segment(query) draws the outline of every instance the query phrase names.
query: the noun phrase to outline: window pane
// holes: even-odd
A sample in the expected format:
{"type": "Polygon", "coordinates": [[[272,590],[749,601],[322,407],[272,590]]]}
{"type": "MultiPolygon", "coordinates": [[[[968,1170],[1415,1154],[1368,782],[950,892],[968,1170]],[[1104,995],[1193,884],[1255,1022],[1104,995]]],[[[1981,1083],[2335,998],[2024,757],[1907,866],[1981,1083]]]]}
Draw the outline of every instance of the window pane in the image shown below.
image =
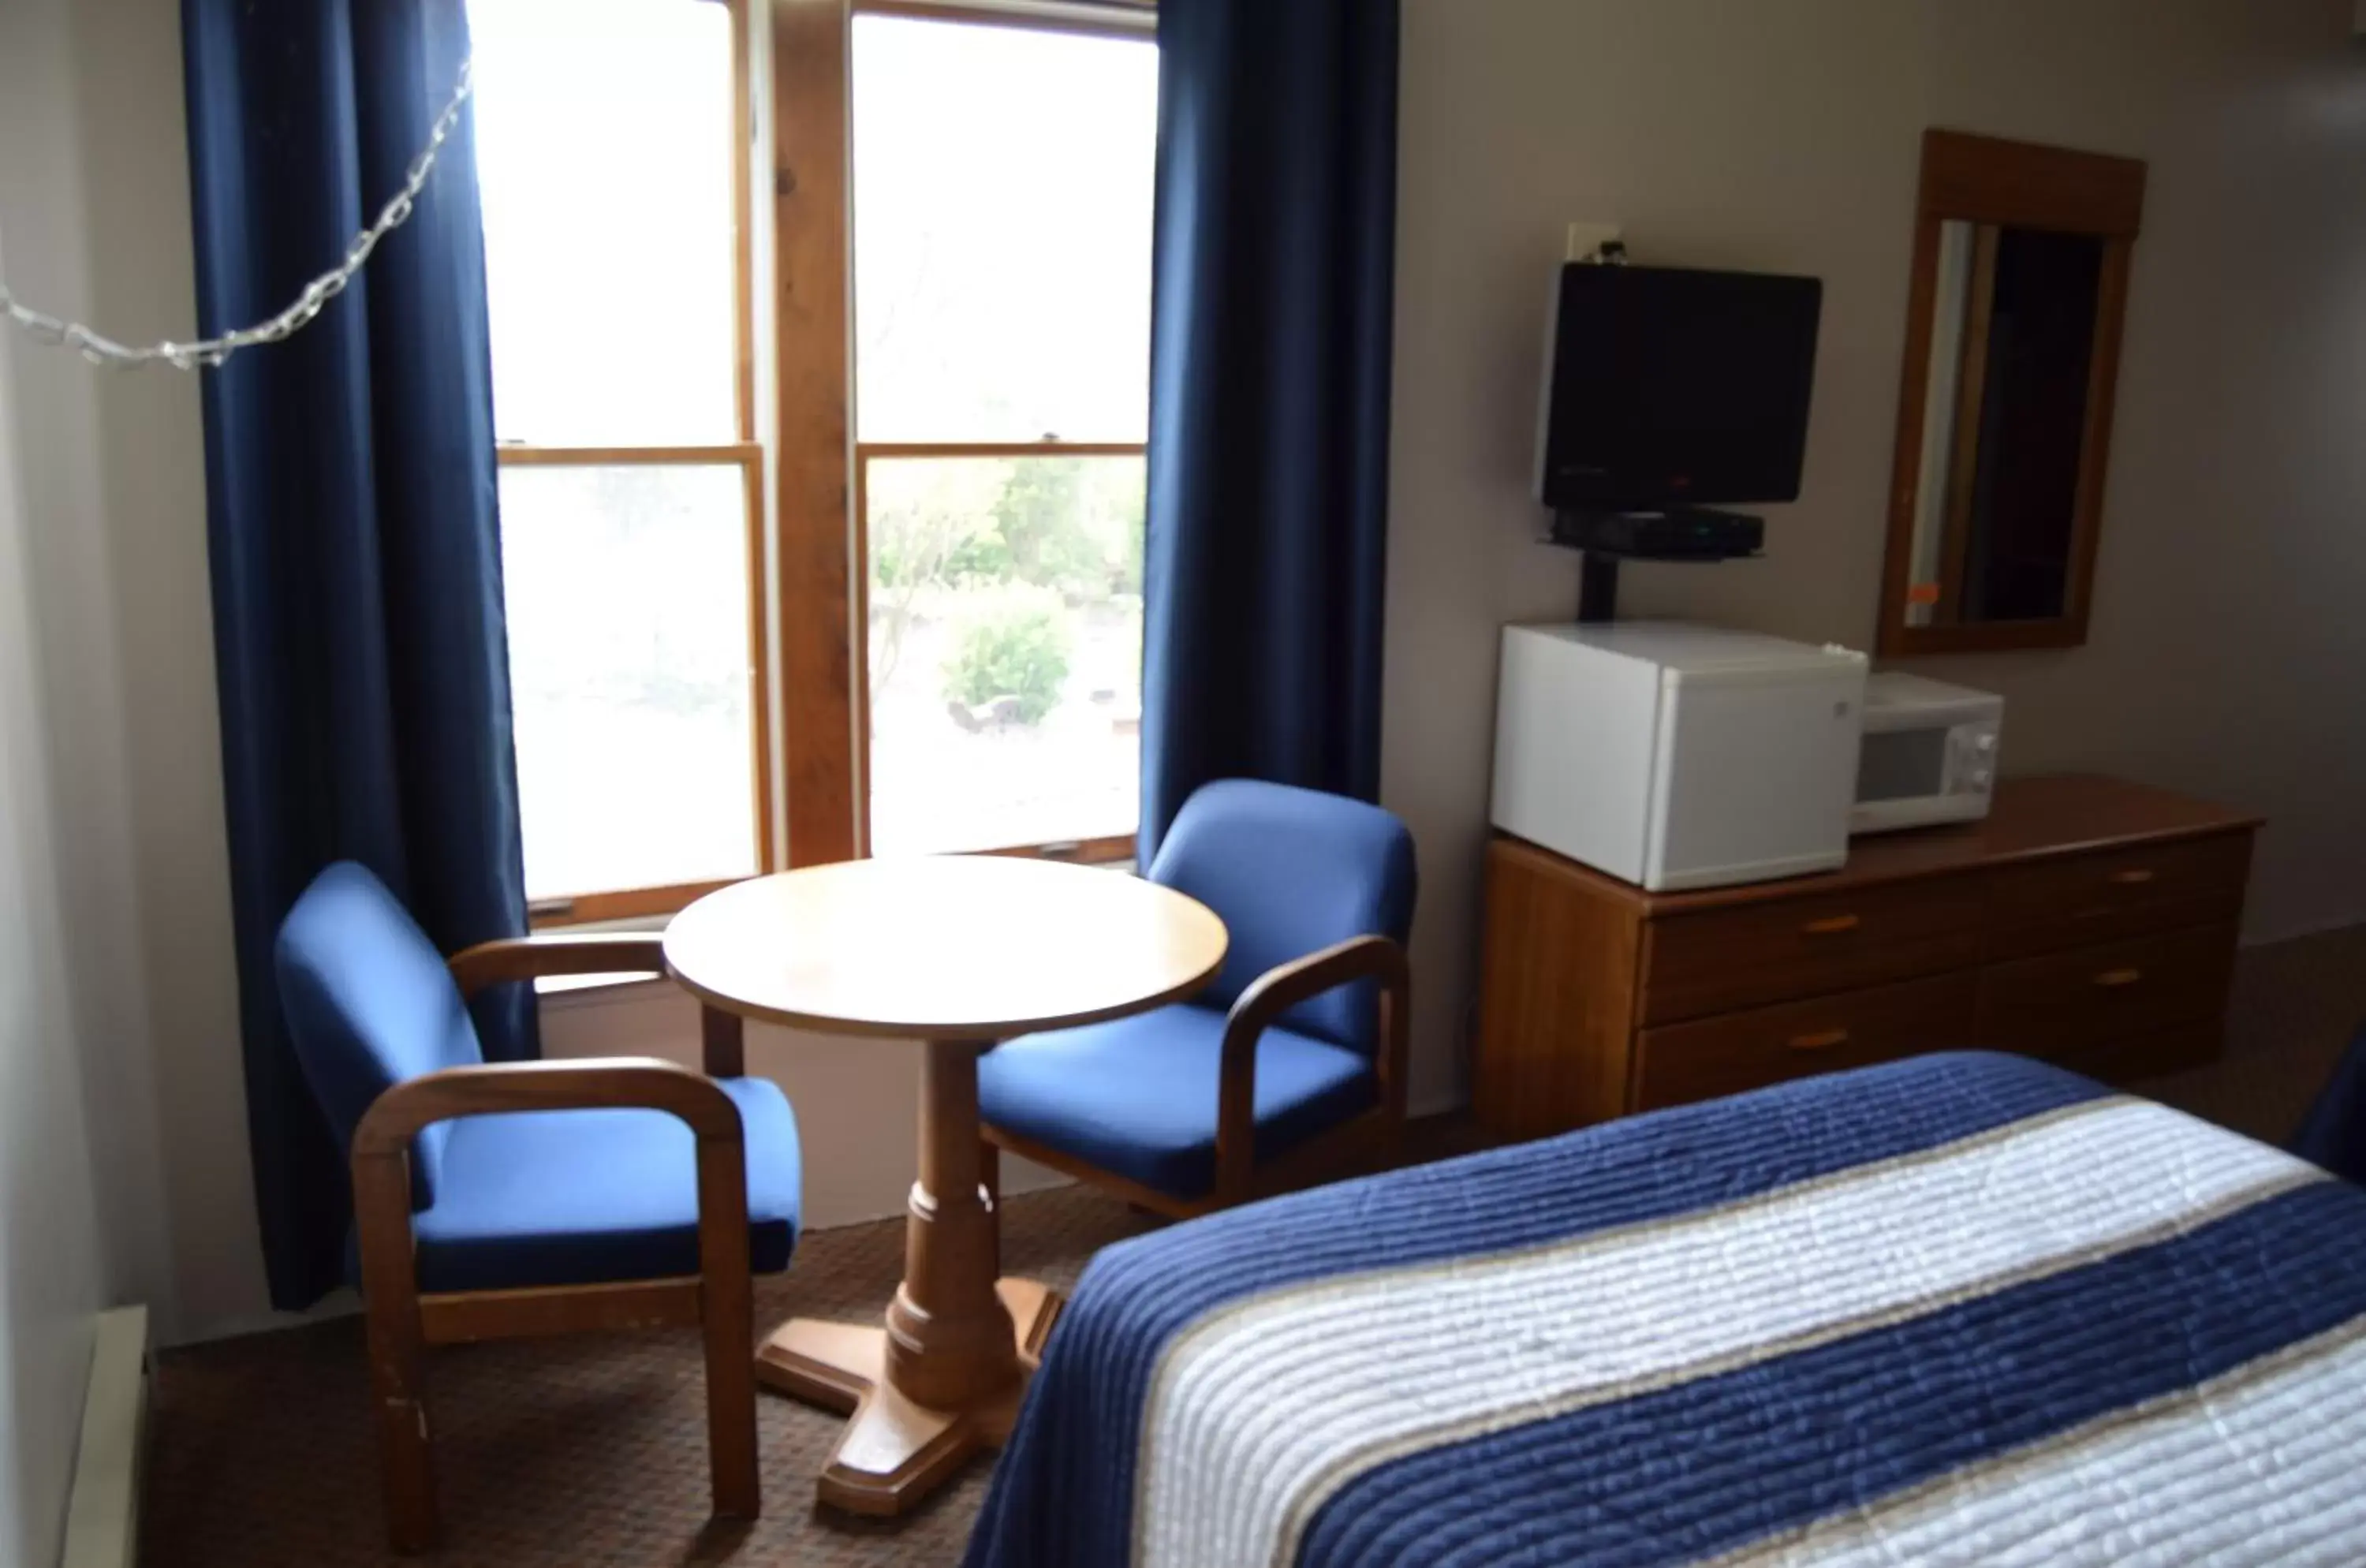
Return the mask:
{"type": "Polygon", "coordinates": [[[853,136],[859,437],[865,441],[1140,441],[1145,438],[1157,58],[1155,43],[862,15],[853,27],[853,136]]]}
{"type": "Polygon", "coordinates": [[[478,161],[483,195],[497,432],[501,439],[542,445],[715,444],[737,439],[732,36],[729,9],[701,0],[468,0],[476,61],[478,161]]]}
{"type": "Polygon", "coordinates": [[[865,468],[864,505],[870,544],[871,846],[875,854],[966,851],[1131,834],[1137,826],[1144,468],[1140,457],[873,458],[865,468]]]}
{"type": "Polygon", "coordinates": [[[501,531],[527,890],[535,898],[714,880],[756,873],[746,505],[742,471],[737,467],[570,468],[504,466],[501,481],[501,531]]]}

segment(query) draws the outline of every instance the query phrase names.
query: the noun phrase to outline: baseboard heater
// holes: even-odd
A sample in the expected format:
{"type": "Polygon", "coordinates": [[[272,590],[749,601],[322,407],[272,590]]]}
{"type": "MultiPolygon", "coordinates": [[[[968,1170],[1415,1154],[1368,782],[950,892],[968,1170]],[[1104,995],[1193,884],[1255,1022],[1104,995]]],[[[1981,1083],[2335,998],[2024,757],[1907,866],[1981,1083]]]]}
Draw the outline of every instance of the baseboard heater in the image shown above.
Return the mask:
{"type": "Polygon", "coordinates": [[[71,1492],[62,1568],[136,1568],[139,1551],[140,1504],[149,1395],[149,1325],[146,1307],[131,1305],[98,1315],[78,1451],[71,1492]]]}

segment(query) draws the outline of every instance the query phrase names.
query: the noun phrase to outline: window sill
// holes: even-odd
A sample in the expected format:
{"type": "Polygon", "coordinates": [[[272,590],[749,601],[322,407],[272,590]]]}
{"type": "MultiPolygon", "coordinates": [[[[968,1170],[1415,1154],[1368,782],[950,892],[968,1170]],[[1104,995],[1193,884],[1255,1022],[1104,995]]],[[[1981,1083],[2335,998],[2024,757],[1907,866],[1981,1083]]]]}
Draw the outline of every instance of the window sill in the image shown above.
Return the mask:
{"type": "MultiPolygon", "coordinates": [[[[535,980],[535,992],[541,1000],[563,1006],[589,1004],[643,988],[670,985],[664,977],[630,972],[546,976],[535,980]]],[[[663,933],[673,917],[671,911],[536,928],[545,931],[562,931],[569,933],[614,932],[663,933]]],[[[1134,857],[1086,858],[1031,850],[982,852],[1029,856],[1128,874],[1139,874],[1134,857]]]]}
{"type": "Polygon", "coordinates": [[[586,1001],[601,999],[604,995],[668,986],[671,983],[663,977],[638,973],[607,974],[546,976],[535,981],[536,997],[546,1003],[562,999],[569,1003],[579,999],[586,1001]]]}
{"type": "MultiPolygon", "coordinates": [[[[668,979],[643,972],[546,976],[534,981],[536,997],[546,1004],[575,1005],[606,999],[618,994],[671,985],[668,979]]],[[[536,929],[575,934],[607,933],[662,933],[672,918],[670,913],[631,917],[536,929]]]]}

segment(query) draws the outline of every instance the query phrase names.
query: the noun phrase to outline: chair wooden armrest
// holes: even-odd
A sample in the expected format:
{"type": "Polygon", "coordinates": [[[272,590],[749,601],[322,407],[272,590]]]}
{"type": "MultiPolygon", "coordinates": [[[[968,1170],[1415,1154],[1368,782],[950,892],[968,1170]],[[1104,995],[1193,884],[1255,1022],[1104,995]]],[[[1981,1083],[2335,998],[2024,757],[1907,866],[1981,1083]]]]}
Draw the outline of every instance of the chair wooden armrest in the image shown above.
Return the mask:
{"type": "MultiPolygon", "coordinates": [[[[661,976],[668,974],[659,934],[636,932],[546,932],[479,943],[451,956],[446,964],[464,998],[471,998],[490,986],[552,976],[645,973],[661,976]]],[[[703,1063],[709,1077],[738,1077],[746,1072],[742,1020],[707,1006],[703,1009],[703,1063]]]]}
{"type": "Polygon", "coordinates": [[[751,1360],[752,1303],[745,1134],[738,1106],[716,1082],[689,1068],[657,1058],[621,1057],[469,1066],[433,1072],[389,1087],[365,1111],[352,1143],[353,1195],[374,1388],[377,1391],[390,1518],[398,1546],[413,1551],[431,1543],[437,1529],[421,1390],[422,1345],[505,1335],[686,1323],[703,1323],[705,1338],[715,1506],[726,1517],[755,1517],[760,1505],[751,1360]],[[672,1114],[695,1134],[698,1271],[696,1278],[420,1296],[415,1270],[410,1155],[417,1133],[433,1122],[485,1113],[637,1107],[672,1114]]]}
{"type": "Polygon", "coordinates": [[[1253,1191],[1255,1152],[1254,1097],[1256,1046],[1261,1034],[1294,1006],[1340,986],[1365,980],[1377,982],[1380,995],[1380,1032],[1377,1063],[1382,1108],[1401,1119],[1403,1110],[1409,1046],[1410,968],[1403,948],[1388,937],[1364,934],[1268,971],[1244,991],[1228,1013],[1222,1048],[1216,1190],[1222,1203],[1245,1201],[1253,1191]]]}
{"type": "Polygon", "coordinates": [[[623,1057],[469,1066],[437,1071],[392,1086],[374,1101],[356,1128],[350,1156],[364,1293],[406,1299],[413,1295],[410,1150],[418,1133],[431,1123],[460,1117],[504,1112],[627,1107],[663,1111],[684,1122],[695,1134],[702,1267],[748,1269],[748,1220],[744,1130],[737,1105],[718,1085],[696,1071],[660,1059],[623,1057]]]}
{"type": "Polygon", "coordinates": [[[411,1190],[408,1159],[416,1134],[434,1122],[463,1117],[503,1112],[626,1107],[665,1111],[682,1120],[695,1135],[702,1258],[714,1249],[717,1230],[735,1236],[739,1269],[746,1269],[748,1219],[743,1124],[737,1105],[718,1085],[697,1071],[658,1058],[618,1057],[467,1066],[436,1071],[395,1085],[377,1097],[356,1127],[350,1156],[364,1292],[399,1286],[405,1296],[411,1292],[411,1190]]]}
{"type": "Polygon", "coordinates": [[[408,1153],[414,1136],[430,1123],[467,1116],[517,1111],[628,1107],[664,1111],[682,1120],[701,1140],[741,1144],[744,1133],[737,1105],[722,1089],[701,1073],[656,1057],[609,1057],[467,1066],[436,1071],[394,1085],[377,1097],[360,1121],[352,1142],[355,1159],[408,1153]]]}
{"type": "Polygon", "coordinates": [[[463,997],[471,997],[492,985],[556,976],[619,973],[645,973],[660,976],[666,972],[660,936],[650,932],[547,932],[481,942],[459,952],[446,964],[463,997]]]}

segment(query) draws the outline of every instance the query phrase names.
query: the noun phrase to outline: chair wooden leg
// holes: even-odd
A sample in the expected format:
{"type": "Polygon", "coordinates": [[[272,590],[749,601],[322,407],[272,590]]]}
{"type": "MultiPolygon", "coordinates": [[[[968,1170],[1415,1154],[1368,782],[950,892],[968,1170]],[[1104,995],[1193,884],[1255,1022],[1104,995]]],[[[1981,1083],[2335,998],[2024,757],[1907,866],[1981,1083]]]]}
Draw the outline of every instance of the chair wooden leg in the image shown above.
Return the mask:
{"type": "Polygon", "coordinates": [[[707,1390],[713,1506],[717,1517],[751,1521],[760,1516],[755,1388],[753,1307],[744,1151],[737,1137],[727,1140],[701,1139],[697,1156],[700,1204],[701,1304],[707,1390]]]}
{"type": "Polygon", "coordinates": [[[411,1190],[407,1151],[400,1145],[390,1152],[356,1152],[352,1165],[356,1233],[366,1310],[366,1336],[389,1535],[397,1551],[421,1551],[434,1546],[439,1533],[427,1409],[424,1399],[424,1336],[413,1272],[410,1214],[411,1190]]]}
{"type": "Polygon", "coordinates": [[[1369,1168],[1376,1173],[1402,1168],[1406,1164],[1406,1122],[1402,1113],[1389,1115],[1381,1124],[1377,1140],[1377,1155],[1369,1168]]]}
{"type": "Polygon", "coordinates": [[[707,1281],[704,1292],[704,1329],[714,1512],[723,1517],[753,1520],[760,1516],[751,1289],[744,1273],[736,1282],[707,1281]],[[730,1294],[737,1284],[737,1303],[719,1299],[730,1294]]]}
{"type": "Polygon", "coordinates": [[[368,1314],[367,1337],[384,1494],[391,1544],[398,1552],[422,1552],[435,1545],[440,1529],[434,1491],[431,1441],[423,1387],[424,1356],[414,1302],[407,1300],[392,1307],[373,1306],[368,1314]],[[395,1317],[407,1317],[409,1322],[388,1322],[395,1317]]]}

